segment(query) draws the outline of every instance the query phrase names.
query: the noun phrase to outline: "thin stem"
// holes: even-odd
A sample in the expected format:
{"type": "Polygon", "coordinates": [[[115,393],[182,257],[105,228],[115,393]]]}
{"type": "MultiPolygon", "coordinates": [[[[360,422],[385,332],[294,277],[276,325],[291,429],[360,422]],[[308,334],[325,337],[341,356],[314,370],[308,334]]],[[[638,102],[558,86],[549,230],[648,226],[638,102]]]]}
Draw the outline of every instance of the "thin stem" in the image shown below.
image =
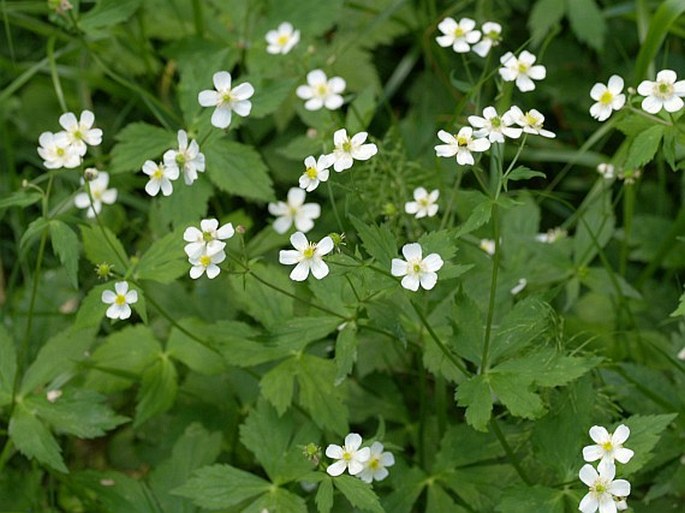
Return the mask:
{"type": "Polygon", "coordinates": [[[55,52],[54,49],[56,38],[53,36],[48,39],[47,46],[47,55],[49,62],[51,77],[58,101],[63,112],[67,112],[67,108],[63,92],[59,75],[57,71],[55,52]]]}
{"type": "Polygon", "coordinates": [[[498,275],[500,260],[500,239],[497,203],[493,203],[492,208],[493,231],[494,237],[495,249],[491,279],[486,327],[484,338],[483,349],[479,371],[479,375],[488,369],[488,363],[492,330],[492,326],[494,315],[498,275]]]}
{"type": "Polygon", "coordinates": [[[343,233],[344,229],[343,224],[338,212],[337,206],[330,181],[327,181],[327,189],[332,208],[336,222],[341,233],[343,233]]]}
{"type": "Polygon", "coordinates": [[[490,421],[490,425],[494,434],[503,448],[510,462],[521,479],[528,485],[532,485],[532,481],[528,477],[520,464],[520,462],[513,451],[497,422],[497,420],[493,417],[490,421]]]}
{"type": "Polygon", "coordinates": [[[194,23],[195,27],[196,33],[199,37],[203,37],[204,31],[204,22],[202,8],[202,0],[193,0],[192,3],[194,23]]]}
{"type": "Polygon", "coordinates": [[[629,253],[632,225],[635,203],[635,193],[636,193],[634,184],[630,184],[626,183],[624,189],[625,192],[623,204],[624,232],[620,255],[619,272],[621,276],[625,277],[627,269],[627,265],[629,253]]]}

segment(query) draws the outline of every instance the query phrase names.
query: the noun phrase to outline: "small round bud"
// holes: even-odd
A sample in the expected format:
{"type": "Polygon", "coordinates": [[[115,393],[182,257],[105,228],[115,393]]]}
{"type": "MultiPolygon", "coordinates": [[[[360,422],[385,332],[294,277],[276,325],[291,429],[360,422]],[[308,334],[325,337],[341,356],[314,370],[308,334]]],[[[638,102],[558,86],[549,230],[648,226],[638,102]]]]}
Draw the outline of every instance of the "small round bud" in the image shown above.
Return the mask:
{"type": "Polygon", "coordinates": [[[84,171],[84,180],[90,182],[96,179],[99,173],[97,169],[92,167],[90,168],[86,168],[84,171]]]}
{"type": "Polygon", "coordinates": [[[391,217],[397,215],[397,207],[392,203],[386,203],[383,207],[383,215],[387,217],[391,217]]]}
{"type": "Polygon", "coordinates": [[[112,270],[114,265],[107,263],[103,263],[98,264],[95,268],[95,272],[99,279],[105,280],[112,276],[112,270]]]}
{"type": "Polygon", "coordinates": [[[318,133],[317,129],[311,127],[307,129],[306,133],[306,137],[311,138],[309,139],[314,139],[318,137],[318,133]]]}
{"type": "Polygon", "coordinates": [[[23,179],[21,183],[22,188],[27,188],[29,185],[29,183],[27,179],[23,179]]]}
{"type": "Polygon", "coordinates": [[[334,232],[329,234],[329,235],[333,242],[335,248],[339,248],[340,246],[344,246],[346,245],[345,238],[345,234],[343,233],[336,233],[334,232]]]}
{"type": "Polygon", "coordinates": [[[246,231],[246,227],[242,225],[237,225],[235,228],[235,232],[241,235],[243,235],[246,231]]]}
{"type": "Polygon", "coordinates": [[[321,448],[313,442],[308,444],[303,447],[303,454],[305,458],[317,466],[320,461],[321,457],[321,448]]]}

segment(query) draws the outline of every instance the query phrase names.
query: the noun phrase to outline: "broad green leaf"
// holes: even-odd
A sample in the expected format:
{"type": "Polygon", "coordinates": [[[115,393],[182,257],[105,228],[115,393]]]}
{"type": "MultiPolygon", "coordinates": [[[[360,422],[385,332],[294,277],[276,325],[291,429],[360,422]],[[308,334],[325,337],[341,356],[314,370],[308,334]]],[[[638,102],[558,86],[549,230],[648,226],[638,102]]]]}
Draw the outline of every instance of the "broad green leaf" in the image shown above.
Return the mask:
{"type": "Polygon", "coordinates": [[[8,433],[12,441],[18,450],[28,458],[35,459],[40,463],[48,466],[60,472],[68,473],[68,470],[64,463],[59,445],[45,425],[30,411],[20,402],[15,408],[9,423],[8,433]]]}
{"type": "Polygon", "coordinates": [[[509,485],[520,484],[520,479],[510,464],[485,464],[456,470],[442,475],[441,480],[449,489],[453,491],[467,504],[472,507],[473,511],[491,512],[498,503],[503,490],[509,485]]]}
{"type": "Polygon", "coordinates": [[[630,146],[624,167],[628,169],[640,168],[653,159],[658,149],[664,134],[665,129],[664,125],[657,124],[637,135],[630,146]]]}
{"type": "Polygon", "coordinates": [[[348,133],[353,134],[367,130],[376,110],[377,101],[376,94],[373,87],[368,87],[359,94],[350,105],[346,118],[345,126],[347,127],[348,133]]]}
{"type": "Polygon", "coordinates": [[[395,490],[383,499],[383,506],[386,512],[401,513],[410,513],[414,511],[414,505],[421,494],[428,480],[426,474],[420,469],[416,467],[411,467],[397,475],[395,479],[395,490]]]}
{"type": "Polygon", "coordinates": [[[261,156],[253,147],[225,139],[216,139],[203,150],[205,154],[207,174],[212,182],[223,191],[233,195],[259,201],[271,201],[275,199],[271,180],[268,169],[261,156]]]}
{"type": "Polygon", "coordinates": [[[11,207],[26,207],[36,203],[41,200],[42,196],[40,193],[34,190],[27,190],[21,189],[3,197],[0,201],[0,209],[11,207]]]}
{"type": "Polygon", "coordinates": [[[174,490],[173,494],[191,499],[196,505],[206,509],[215,510],[225,509],[234,506],[268,491],[272,484],[252,474],[228,465],[221,465],[217,464],[199,469],[193,472],[193,476],[182,486],[174,490]]]}
{"type": "Polygon", "coordinates": [[[397,245],[395,237],[387,226],[383,225],[379,226],[365,224],[364,222],[353,216],[349,216],[363,244],[365,249],[371,256],[375,258],[379,266],[385,269],[390,269],[392,258],[397,257],[397,245]]]}
{"type": "Polygon", "coordinates": [[[571,0],[566,2],[568,16],[572,30],[578,39],[598,51],[603,50],[603,43],[606,31],[606,25],[602,13],[595,0],[571,0]]]}
{"type": "Polygon", "coordinates": [[[327,31],[344,13],[342,0],[330,0],[323,4],[317,0],[268,0],[264,11],[268,21],[275,27],[283,20],[287,19],[304,34],[313,36],[320,35],[327,31]]]}
{"type": "Polygon", "coordinates": [[[48,401],[45,395],[27,397],[24,401],[31,411],[45,421],[58,433],[70,434],[80,438],[88,439],[103,436],[106,432],[127,421],[126,417],[116,415],[112,409],[104,403],[105,397],[96,392],[84,389],[73,389],[67,388],[59,398],[53,402],[48,401]]]}
{"type": "Polygon", "coordinates": [[[553,348],[538,350],[521,358],[508,360],[496,366],[492,372],[511,373],[527,377],[530,381],[544,387],[562,386],[578,378],[602,362],[600,357],[579,357],[564,355],[553,348]]]}
{"type": "MultiPolygon", "coordinates": [[[[178,147],[176,134],[160,127],[141,122],[136,122],[128,125],[118,132],[116,136],[117,143],[112,150],[112,159],[109,171],[113,174],[127,172],[142,172],[142,167],[146,160],[161,162],[163,153],[167,150],[178,147]]],[[[177,181],[174,187],[183,187],[182,183],[177,181]]]]}
{"type": "Polygon", "coordinates": [[[49,221],[44,217],[39,217],[31,222],[21,237],[19,246],[20,250],[26,249],[27,245],[49,228],[49,221]]]}
{"type": "Polygon", "coordinates": [[[99,327],[105,315],[108,305],[102,302],[101,296],[104,290],[112,289],[112,285],[108,283],[93,286],[82,300],[79,306],[72,328],[74,330],[78,330],[86,328],[95,328],[99,327]]]}
{"type": "Polygon", "coordinates": [[[669,33],[671,27],[685,10],[685,1],[681,0],[664,0],[659,6],[650,21],[648,30],[645,39],[642,43],[635,62],[634,78],[637,84],[641,80],[647,78],[647,72],[650,65],[654,61],[661,46],[666,37],[669,33]]]}
{"type": "Polygon", "coordinates": [[[310,414],[313,421],[322,428],[331,430],[340,436],[348,433],[348,408],[342,400],[340,388],[334,385],[336,370],[335,365],[332,361],[305,354],[300,359],[300,365],[298,369],[298,381],[300,388],[299,400],[302,405],[310,414]]]}
{"type": "Polygon", "coordinates": [[[335,384],[337,385],[343,382],[352,371],[355,362],[357,358],[357,348],[358,344],[357,333],[357,326],[353,323],[348,323],[338,334],[335,346],[335,362],[337,370],[335,384]]]}
{"type": "Polygon", "coordinates": [[[318,513],[330,513],[333,506],[333,485],[331,477],[326,476],[319,484],[315,498],[315,502],[317,507],[318,513]]]}
{"type": "Polygon", "coordinates": [[[255,87],[256,91],[252,99],[253,106],[250,114],[250,118],[259,119],[275,112],[294,90],[296,85],[296,81],[292,79],[281,79],[268,82],[265,84],[261,84],[259,88],[255,87]]]}
{"type": "Polygon", "coordinates": [[[160,198],[158,203],[152,203],[156,208],[151,211],[151,222],[154,215],[158,215],[162,225],[166,226],[169,225],[174,229],[179,228],[185,228],[191,225],[197,224],[199,219],[207,217],[208,202],[214,193],[214,189],[209,181],[201,177],[190,186],[186,186],[182,181],[177,181],[173,194],[170,197],[160,198]]]}
{"type": "Polygon", "coordinates": [[[530,296],[515,304],[514,308],[503,318],[498,328],[493,334],[491,349],[491,361],[493,362],[505,356],[511,355],[534,343],[539,345],[545,338],[549,337],[553,326],[553,318],[554,312],[550,305],[536,297],[530,296]]]}
{"type": "Polygon", "coordinates": [[[325,316],[295,317],[279,325],[272,327],[270,331],[271,333],[270,342],[279,346],[290,347],[294,350],[300,351],[305,348],[308,344],[325,338],[330,334],[334,332],[341,323],[341,319],[330,315],[323,315],[325,316]]]}
{"type": "Polygon", "coordinates": [[[505,490],[505,491],[500,503],[494,508],[501,513],[526,513],[535,512],[556,513],[564,513],[564,501],[565,491],[537,485],[525,487],[521,486],[505,490]]]}
{"type": "Polygon", "coordinates": [[[505,453],[497,438],[491,433],[484,433],[476,431],[462,422],[448,427],[440,443],[440,448],[435,460],[433,473],[458,467],[467,467],[476,463],[503,457],[505,453]]]}
{"type": "Polygon", "coordinates": [[[531,33],[533,44],[539,45],[547,35],[551,28],[560,22],[566,10],[566,0],[538,0],[532,9],[528,22],[528,26],[531,33]]]}
{"type": "Polygon", "coordinates": [[[521,376],[511,373],[501,373],[492,371],[489,375],[489,382],[493,392],[514,416],[532,419],[538,418],[545,412],[545,408],[540,397],[531,390],[531,380],[525,376],[521,376]]]}
{"type": "Polygon", "coordinates": [[[353,506],[362,510],[377,513],[384,513],[384,509],[381,506],[377,496],[373,490],[371,485],[351,476],[344,474],[336,477],[333,481],[335,487],[342,492],[345,497],[353,506]]]}
{"type": "Polygon", "coordinates": [[[155,363],[153,364],[143,372],[141,387],[138,396],[138,403],[136,406],[136,413],[134,427],[138,427],[152,417],[165,411],[171,407],[175,401],[178,387],[177,376],[177,372],[173,361],[165,354],[161,354],[155,363]]]}
{"type": "MultiPolygon", "coordinates": [[[[454,383],[458,382],[464,375],[455,364],[443,351],[433,339],[429,337],[424,343],[423,356],[423,363],[426,369],[437,376],[441,375],[446,379],[454,383]]],[[[450,351],[450,346],[447,351],[450,351]]],[[[451,354],[456,357],[454,353],[451,354]]]]}
{"type": "Polygon", "coordinates": [[[17,368],[16,350],[13,341],[5,327],[0,324],[0,408],[12,402],[12,398],[15,376],[17,368]]]}
{"type": "Polygon", "coordinates": [[[93,8],[78,19],[78,27],[86,32],[93,32],[100,29],[112,26],[125,21],[140,7],[142,0],[99,0],[93,8]]]}
{"type": "Polygon", "coordinates": [[[267,372],[261,379],[259,384],[262,394],[274,407],[280,416],[291,406],[294,390],[294,381],[298,366],[298,361],[293,358],[289,358],[267,372]]]}
{"type": "MultiPolygon", "coordinates": [[[[170,334],[167,345],[167,351],[170,356],[186,365],[191,369],[201,374],[210,375],[218,374],[225,370],[226,366],[218,350],[214,351],[201,343],[176,327],[173,327],[170,334]]],[[[212,332],[207,327],[206,323],[197,319],[182,319],[179,324],[186,330],[199,338],[204,339],[205,332],[212,332]]]]}
{"type": "Polygon", "coordinates": [[[70,485],[88,494],[99,508],[110,513],[167,513],[156,507],[151,507],[154,502],[149,489],[142,480],[132,478],[123,473],[110,470],[102,472],[90,471],[80,472],[70,476],[70,485]],[[103,483],[109,483],[111,486],[103,486],[103,483]]]}
{"type": "Polygon", "coordinates": [[[189,265],[183,247],[185,243],[183,239],[183,231],[179,229],[154,242],[146,252],[141,257],[137,267],[137,278],[143,280],[150,280],[162,283],[169,283],[174,281],[188,271],[189,265]]]}
{"type": "Polygon", "coordinates": [[[129,263],[128,256],[123,245],[116,236],[106,226],[90,225],[82,225],[81,230],[85,254],[92,264],[97,265],[104,263],[114,265],[117,272],[124,273],[129,263]]]}
{"type": "Polygon", "coordinates": [[[489,222],[491,218],[493,204],[491,200],[487,199],[475,207],[466,220],[458,229],[456,235],[457,238],[474,231],[489,222]]]}
{"type": "Polygon", "coordinates": [[[466,419],[468,424],[478,431],[487,431],[487,425],[492,414],[493,400],[489,385],[484,375],[478,375],[458,385],[456,391],[455,397],[458,405],[466,408],[466,419]]]}
{"type": "Polygon", "coordinates": [[[427,486],[427,500],[426,513],[442,513],[446,512],[455,513],[467,513],[467,510],[462,507],[457,505],[449,494],[439,485],[433,482],[427,486]]]}
{"type": "Polygon", "coordinates": [[[652,457],[652,451],[667,428],[675,419],[677,414],[650,415],[634,415],[622,422],[630,428],[630,436],[624,444],[624,446],[634,451],[635,455],[627,464],[621,467],[622,475],[628,476],[640,470],[652,457]]]}
{"type": "MultiPolygon", "coordinates": [[[[455,234],[455,230],[440,230],[423,234],[418,240],[423,250],[423,256],[433,253],[439,254],[447,266],[449,260],[453,258],[457,251],[455,234]]],[[[444,279],[444,268],[440,270],[440,277],[444,279]]]]}
{"type": "Polygon", "coordinates": [[[517,181],[526,180],[537,177],[546,178],[545,173],[538,171],[532,170],[525,166],[519,166],[514,169],[506,176],[504,184],[506,188],[506,186],[508,181],[517,181]]]}
{"type": "Polygon", "coordinates": [[[482,354],[485,329],[481,313],[476,302],[466,294],[463,290],[459,290],[454,299],[454,308],[450,320],[453,330],[453,335],[447,340],[449,347],[455,351],[459,356],[468,360],[476,364],[480,364],[482,354]]]}
{"type": "Polygon", "coordinates": [[[68,277],[75,289],[78,289],[78,269],[80,245],[77,235],[68,225],[61,221],[57,220],[52,220],[49,225],[52,244],[55,253],[64,267],[68,277]]]}
{"type": "Polygon", "coordinates": [[[260,513],[264,511],[272,511],[276,512],[280,511],[296,513],[307,513],[308,511],[305,500],[300,496],[281,488],[270,488],[269,492],[263,495],[258,502],[251,504],[254,509],[250,508],[243,510],[250,513],[260,513]]]}

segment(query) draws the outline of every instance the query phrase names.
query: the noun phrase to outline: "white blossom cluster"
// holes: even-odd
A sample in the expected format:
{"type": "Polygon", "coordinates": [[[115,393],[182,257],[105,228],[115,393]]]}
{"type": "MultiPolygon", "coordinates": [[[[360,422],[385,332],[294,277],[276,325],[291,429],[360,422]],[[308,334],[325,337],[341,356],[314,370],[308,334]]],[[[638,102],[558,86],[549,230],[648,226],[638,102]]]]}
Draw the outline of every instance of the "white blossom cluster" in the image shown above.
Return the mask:
{"type": "Polygon", "coordinates": [[[384,446],[379,442],[373,442],[370,447],[362,447],[362,437],[356,433],[349,433],[344,440],[344,445],[329,444],[325,451],[326,456],[337,461],[327,467],[326,472],[333,477],[339,476],[346,471],[351,475],[357,477],[367,483],[384,480],[389,474],[387,468],[396,464],[392,453],[384,450],[384,446]]]}

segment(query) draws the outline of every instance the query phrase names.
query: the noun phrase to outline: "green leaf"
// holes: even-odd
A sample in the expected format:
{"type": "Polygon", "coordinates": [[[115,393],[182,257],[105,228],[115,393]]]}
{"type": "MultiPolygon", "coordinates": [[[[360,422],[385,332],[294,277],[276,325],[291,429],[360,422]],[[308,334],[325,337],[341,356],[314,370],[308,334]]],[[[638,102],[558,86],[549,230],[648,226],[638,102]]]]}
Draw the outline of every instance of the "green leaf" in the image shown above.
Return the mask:
{"type": "Polygon", "coordinates": [[[259,384],[262,394],[276,409],[280,416],[291,406],[294,390],[294,381],[298,366],[297,360],[293,358],[289,358],[267,372],[261,379],[259,384]]]}
{"type": "Polygon", "coordinates": [[[138,403],[136,406],[136,413],[134,427],[137,427],[154,416],[165,411],[171,407],[175,400],[178,388],[177,377],[177,372],[173,361],[165,354],[161,354],[158,360],[143,372],[141,386],[138,396],[138,403]]]}
{"type": "Polygon", "coordinates": [[[268,173],[268,169],[261,156],[253,147],[225,139],[216,139],[204,149],[206,160],[207,173],[211,181],[223,191],[233,195],[260,201],[271,201],[275,199],[273,190],[272,181],[268,173]]]}
{"type": "Polygon", "coordinates": [[[48,466],[60,472],[68,473],[61,454],[61,450],[57,442],[45,425],[30,411],[23,404],[18,403],[9,422],[8,432],[11,439],[18,450],[28,458],[35,459],[40,463],[48,466]]]}
{"type": "Polygon", "coordinates": [[[679,304],[678,307],[675,311],[670,314],[671,317],[681,316],[685,316],[685,292],[680,296],[679,300],[679,304]]]}
{"type": "Polygon", "coordinates": [[[357,478],[343,474],[336,477],[333,481],[336,488],[343,493],[346,498],[353,506],[362,510],[377,513],[384,513],[384,509],[380,505],[378,498],[371,485],[357,478]]]}
{"type": "Polygon", "coordinates": [[[99,327],[103,318],[108,305],[102,302],[101,296],[103,291],[112,288],[110,283],[97,285],[90,290],[83,299],[80,304],[72,327],[73,331],[88,328],[95,328],[99,327]]]}
{"type": "Polygon", "coordinates": [[[256,89],[254,97],[252,99],[253,106],[250,114],[250,118],[259,119],[275,112],[288,97],[294,89],[296,82],[294,79],[286,79],[282,78],[278,80],[267,82],[256,89]]]}
{"type": "Polygon", "coordinates": [[[627,464],[621,467],[622,471],[622,475],[631,475],[638,471],[653,457],[651,452],[658,442],[662,434],[666,429],[675,419],[677,414],[648,415],[634,415],[622,422],[630,428],[630,438],[625,442],[624,446],[634,451],[635,455],[627,464]]]}
{"type": "Polygon", "coordinates": [[[338,334],[335,346],[335,362],[337,370],[335,381],[336,386],[343,382],[352,371],[355,362],[357,358],[357,348],[358,344],[357,333],[357,326],[353,323],[348,323],[338,334]]]}
{"type": "Polygon", "coordinates": [[[375,88],[371,86],[364,89],[354,100],[350,105],[346,118],[345,126],[350,134],[354,134],[363,131],[367,130],[376,110],[377,101],[375,88]]]}
{"type": "Polygon", "coordinates": [[[517,181],[526,180],[537,177],[546,178],[545,173],[539,171],[535,171],[525,166],[519,166],[514,169],[506,176],[505,181],[505,188],[507,181],[517,181]]]}
{"type": "Polygon", "coordinates": [[[476,302],[463,291],[461,288],[455,296],[452,314],[450,321],[452,325],[453,333],[452,337],[448,340],[449,346],[456,354],[478,365],[480,364],[482,353],[482,347],[485,329],[481,313],[476,302]]]}
{"type": "Polygon", "coordinates": [[[393,234],[387,226],[383,225],[379,227],[374,225],[368,225],[354,216],[349,216],[363,244],[365,249],[377,262],[379,266],[389,270],[391,265],[391,259],[397,256],[397,249],[396,240],[393,234]]]}
{"type": "Polygon", "coordinates": [[[271,488],[268,493],[262,496],[258,502],[252,505],[257,507],[252,511],[261,513],[263,511],[280,511],[296,513],[308,513],[307,506],[303,498],[282,488],[271,488]]]}
{"type": "Polygon", "coordinates": [[[45,230],[49,228],[49,221],[44,217],[39,217],[31,222],[21,237],[19,246],[20,250],[24,250],[28,244],[34,240],[37,237],[42,234],[45,230]]]}
{"type": "Polygon", "coordinates": [[[80,472],[70,476],[69,484],[82,493],[86,493],[94,500],[93,504],[97,504],[98,510],[110,513],[163,513],[159,508],[150,509],[153,499],[147,485],[141,480],[132,478],[122,473],[110,470],[102,472],[90,471],[80,472]],[[113,486],[103,486],[103,483],[113,483],[113,486]]]}
{"type": "Polygon", "coordinates": [[[653,159],[659,147],[662,138],[664,134],[664,125],[658,124],[649,128],[635,137],[629,149],[624,168],[631,169],[640,168],[653,159]]]}
{"type": "Polygon", "coordinates": [[[493,370],[489,375],[489,381],[493,392],[506,407],[512,415],[525,418],[532,419],[538,418],[544,414],[545,409],[541,399],[537,394],[531,391],[531,381],[529,377],[508,373],[500,373],[493,370]]]}
{"type": "Polygon", "coordinates": [[[579,265],[587,265],[608,242],[614,234],[615,220],[614,210],[611,200],[611,189],[599,180],[586,197],[578,211],[583,212],[578,220],[576,232],[573,240],[574,256],[574,264],[579,265]]]}
{"type": "Polygon", "coordinates": [[[557,513],[564,513],[564,501],[565,491],[546,487],[539,485],[532,486],[522,486],[506,489],[500,503],[494,508],[501,513],[527,513],[534,512],[557,513]]]}
{"type": "MultiPolygon", "coordinates": [[[[175,359],[183,363],[196,372],[207,375],[216,375],[227,369],[220,354],[199,342],[184,332],[173,326],[167,344],[167,353],[175,359]]],[[[189,332],[194,334],[202,339],[202,330],[207,328],[207,324],[199,319],[182,319],[179,324],[189,332]]]]}
{"type": "Polygon", "coordinates": [[[492,414],[493,402],[492,396],[489,385],[484,375],[478,375],[462,383],[457,387],[455,397],[459,406],[466,407],[466,422],[478,431],[487,431],[487,425],[492,414]]]}
{"type": "Polygon", "coordinates": [[[115,265],[118,272],[124,273],[129,263],[128,257],[123,245],[118,239],[107,227],[94,225],[82,225],[81,229],[85,255],[95,266],[102,263],[107,263],[115,265]]]}
{"type": "Polygon", "coordinates": [[[315,499],[316,506],[319,513],[330,513],[333,506],[333,485],[331,477],[326,476],[319,484],[319,485],[315,499]]]}
{"type": "Polygon", "coordinates": [[[508,360],[494,368],[493,372],[511,373],[524,376],[540,386],[549,387],[562,386],[578,378],[603,361],[598,357],[578,357],[565,355],[551,348],[536,351],[521,358],[508,360]]]}
{"type": "Polygon", "coordinates": [[[383,506],[386,512],[401,513],[408,513],[415,511],[413,507],[421,494],[428,481],[428,477],[423,471],[416,467],[411,467],[396,475],[395,482],[395,490],[383,499],[383,506]]]}
{"type": "Polygon", "coordinates": [[[13,341],[5,327],[0,324],[0,408],[12,402],[12,398],[15,376],[17,368],[16,350],[13,341]]]}
{"type": "Polygon", "coordinates": [[[34,190],[29,190],[21,189],[3,197],[0,201],[0,209],[11,207],[27,207],[40,201],[42,197],[40,193],[34,190]]]}
{"type": "Polygon", "coordinates": [[[116,136],[117,143],[112,150],[112,158],[109,170],[112,174],[128,172],[141,172],[142,167],[146,160],[160,161],[164,151],[177,147],[177,137],[174,133],[160,127],[141,122],[136,122],[128,125],[118,132],[116,136]]]}
{"type": "Polygon", "coordinates": [[[560,22],[566,10],[566,0],[538,0],[532,9],[528,22],[528,26],[531,33],[531,38],[534,45],[539,45],[547,35],[551,28],[560,22]]]}
{"type": "Polygon", "coordinates": [[[427,500],[426,513],[443,513],[447,512],[454,513],[467,513],[467,510],[456,504],[452,498],[441,486],[434,482],[427,487],[427,500]]]}
{"type": "Polygon", "coordinates": [[[539,344],[548,336],[553,327],[553,321],[554,311],[549,304],[534,296],[530,296],[515,304],[513,308],[502,320],[494,335],[491,351],[491,361],[494,362],[501,358],[515,353],[534,343],[539,344]]]}
{"type": "Polygon", "coordinates": [[[240,470],[229,465],[212,465],[195,471],[190,479],[182,486],[173,491],[173,494],[189,498],[199,507],[214,510],[224,509],[241,503],[268,491],[272,484],[250,473],[240,470]]]}
{"type": "Polygon", "coordinates": [[[300,386],[300,393],[299,398],[302,405],[310,414],[313,421],[323,429],[329,429],[341,436],[348,432],[348,409],[341,397],[341,389],[334,386],[336,371],[335,365],[332,361],[323,359],[312,355],[304,354],[300,359],[300,365],[298,369],[298,382],[300,386]]]}
{"type": "Polygon", "coordinates": [[[567,12],[572,30],[578,39],[598,51],[603,49],[604,38],[606,31],[606,23],[602,13],[595,0],[571,0],[566,2],[567,12]]]}
{"type": "Polygon", "coordinates": [[[190,186],[179,183],[171,196],[159,199],[157,203],[152,204],[157,208],[151,211],[151,221],[154,215],[158,215],[162,225],[170,225],[174,228],[186,227],[190,225],[197,224],[199,219],[207,217],[208,203],[214,192],[212,184],[207,180],[199,179],[190,186]]]}
{"type": "Polygon", "coordinates": [[[475,207],[467,219],[458,229],[456,235],[457,238],[474,231],[489,222],[492,214],[492,200],[487,199],[475,207]]]}
{"type": "Polygon", "coordinates": [[[162,283],[171,283],[188,271],[189,265],[185,254],[183,250],[184,243],[183,236],[183,231],[179,229],[154,242],[141,258],[137,267],[137,278],[143,280],[150,280],[162,283]]]}
{"type": "Polygon", "coordinates": [[[648,67],[653,63],[662,44],[669,32],[671,27],[685,10],[685,1],[681,0],[666,0],[661,3],[652,17],[644,41],[642,41],[638,55],[635,62],[634,78],[637,84],[641,80],[647,78],[648,67]]]}
{"type": "Polygon", "coordinates": [[[127,421],[126,417],[116,415],[108,405],[104,404],[105,397],[96,392],[84,389],[65,389],[60,397],[54,402],[48,401],[45,395],[31,396],[25,399],[25,403],[31,411],[49,424],[56,432],[70,434],[80,438],[88,439],[103,436],[106,432],[127,421]]]}
{"type": "Polygon", "coordinates": [[[99,0],[94,7],[78,19],[78,27],[86,32],[94,32],[99,29],[112,26],[125,21],[140,7],[142,0],[99,0]]]}
{"type": "Polygon", "coordinates": [[[68,225],[61,221],[57,220],[52,220],[49,225],[52,244],[54,252],[59,258],[63,266],[68,277],[75,289],[78,289],[78,269],[80,245],[77,235],[68,225]]]}

